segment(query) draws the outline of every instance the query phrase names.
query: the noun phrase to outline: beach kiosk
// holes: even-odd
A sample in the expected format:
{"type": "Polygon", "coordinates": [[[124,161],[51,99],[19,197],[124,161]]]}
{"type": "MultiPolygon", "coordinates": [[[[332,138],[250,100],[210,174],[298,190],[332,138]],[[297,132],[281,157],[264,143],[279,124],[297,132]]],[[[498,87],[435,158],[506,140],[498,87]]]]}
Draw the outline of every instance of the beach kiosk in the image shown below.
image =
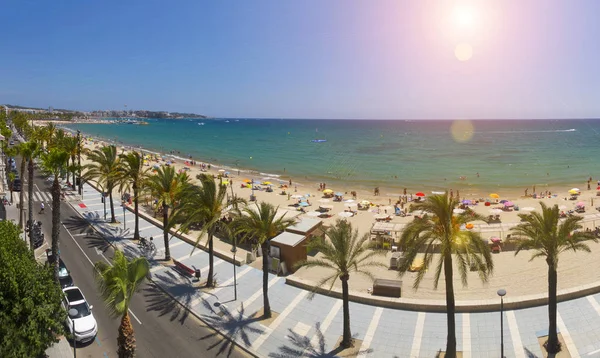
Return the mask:
{"type": "Polygon", "coordinates": [[[272,271],[283,274],[295,272],[294,264],[307,259],[307,244],[322,226],[322,220],[305,218],[296,224],[287,228],[287,230],[271,240],[271,255],[273,259],[279,260],[280,263],[284,263],[284,269],[271,267],[272,271]]]}

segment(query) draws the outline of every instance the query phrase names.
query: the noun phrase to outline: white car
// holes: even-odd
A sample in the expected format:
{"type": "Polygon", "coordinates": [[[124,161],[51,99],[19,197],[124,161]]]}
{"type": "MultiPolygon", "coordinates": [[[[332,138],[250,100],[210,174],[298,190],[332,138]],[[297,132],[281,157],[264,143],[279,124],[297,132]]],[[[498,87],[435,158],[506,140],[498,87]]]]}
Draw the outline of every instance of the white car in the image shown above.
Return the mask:
{"type": "Polygon", "coordinates": [[[79,288],[75,286],[71,286],[63,289],[64,295],[63,305],[67,312],[74,310],[72,313],[76,311],[77,313],[72,316],[68,314],[66,320],[66,324],[69,330],[77,342],[87,342],[93,340],[97,333],[97,324],[92,312],[93,306],[89,306],[83,294],[79,288]]]}

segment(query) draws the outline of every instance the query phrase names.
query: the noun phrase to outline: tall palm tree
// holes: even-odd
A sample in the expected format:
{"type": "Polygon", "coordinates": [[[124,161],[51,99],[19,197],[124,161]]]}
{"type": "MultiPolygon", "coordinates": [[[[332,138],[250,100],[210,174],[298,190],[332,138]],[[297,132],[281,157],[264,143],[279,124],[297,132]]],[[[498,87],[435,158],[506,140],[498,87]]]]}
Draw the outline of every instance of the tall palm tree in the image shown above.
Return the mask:
{"type": "Polygon", "coordinates": [[[170,254],[168,234],[170,229],[175,221],[169,222],[169,207],[174,211],[178,210],[175,206],[181,204],[182,194],[188,190],[189,182],[189,176],[184,173],[176,174],[175,169],[170,166],[158,168],[156,173],[148,178],[145,185],[150,192],[158,200],[157,205],[162,207],[163,221],[163,233],[165,249],[165,260],[170,260],[170,254]]]}
{"type": "Polygon", "coordinates": [[[243,240],[251,242],[255,247],[259,245],[262,249],[263,265],[263,289],[264,311],[264,318],[271,318],[271,312],[268,294],[268,274],[269,268],[268,257],[270,249],[270,240],[290,226],[295,224],[294,219],[277,215],[278,208],[269,203],[263,202],[256,204],[256,210],[249,207],[245,207],[242,212],[235,220],[236,234],[243,234],[243,240]]]}
{"type": "Polygon", "coordinates": [[[119,165],[117,168],[117,180],[120,184],[119,191],[133,189],[133,196],[135,219],[134,240],[139,240],[139,219],[138,215],[139,197],[141,187],[148,176],[148,169],[143,169],[143,157],[137,152],[131,152],[119,155],[120,159],[119,165]]]}
{"type": "Polygon", "coordinates": [[[61,186],[60,188],[59,177],[61,172],[66,164],[68,157],[67,153],[57,148],[53,148],[47,153],[43,153],[41,156],[41,167],[44,172],[53,176],[53,181],[51,190],[52,198],[52,239],[51,248],[53,253],[56,257],[54,270],[55,272],[55,278],[58,283],[59,256],[60,256],[59,246],[60,222],[61,186]]]}
{"type": "Polygon", "coordinates": [[[297,264],[296,267],[320,267],[328,269],[331,274],[324,277],[315,285],[315,289],[330,282],[329,290],[331,290],[337,278],[341,279],[342,285],[343,315],[343,338],[341,344],[344,348],[352,346],[352,337],[350,327],[349,294],[349,283],[350,273],[353,272],[364,275],[374,280],[373,274],[366,269],[372,267],[378,267],[387,268],[385,264],[371,260],[377,256],[383,256],[387,253],[382,250],[369,250],[369,233],[359,237],[358,230],[352,228],[351,224],[345,220],[337,220],[334,226],[330,227],[325,234],[329,239],[319,238],[309,243],[307,250],[317,250],[321,253],[317,259],[303,261],[297,264]]]}
{"type": "MultiPolygon", "coordinates": [[[[33,185],[34,165],[33,160],[39,155],[38,146],[37,142],[33,141],[29,141],[27,142],[23,142],[19,144],[19,151],[21,156],[22,162],[22,172],[21,177],[23,177],[24,163],[27,162],[28,172],[28,230],[30,238],[30,246],[33,251],[33,237],[32,233],[33,219],[33,185]]],[[[20,195],[20,202],[23,203],[23,189],[20,195]]]]}
{"type": "Polygon", "coordinates": [[[117,175],[119,164],[119,160],[117,154],[117,150],[114,145],[110,145],[92,151],[88,154],[88,158],[91,162],[82,167],[86,170],[83,176],[85,179],[94,181],[108,192],[110,204],[111,216],[111,222],[115,224],[116,220],[113,199],[113,190],[117,183],[117,175]]]}
{"type": "Polygon", "coordinates": [[[217,231],[224,228],[221,219],[227,211],[227,208],[234,208],[241,203],[245,203],[244,199],[238,198],[233,196],[227,201],[227,186],[221,184],[217,185],[213,177],[204,173],[196,177],[200,180],[200,186],[191,186],[189,192],[186,194],[181,207],[177,212],[176,216],[185,218],[181,227],[181,231],[187,231],[191,225],[198,223],[202,223],[202,230],[198,236],[196,241],[196,245],[206,233],[208,237],[209,271],[207,278],[207,286],[213,286],[214,256],[213,238],[217,231]]]}
{"type": "Polygon", "coordinates": [[[461,226],[471,221],[478,220],[485,220],[482,216],[469,212],[459,215],[453,215],[453,210],[459,203],[458,199],[449,197],[447,193],[442,195],[432,195],[420,203],[413,204],[413,210],[422,210],[427,213],[421,218],[417,218],[408,224],[401,235],[400,244],[405,251],[406,259],[399,267],[400,275],[405,274],[420,251],[424,250],[424,264],[421,270],[416,275],[413,287],[417,289],[433,259],[437,248],[441,251],[435,269],[434,286],[437,290],[439,280],[443,270],[445,282],[447,313],[447,335],[446,357],[456,357],[455,304],[453,277],[453,255],[455,256],[458,269],[463,286],[467,286],[467,274],[471,265],[477,268],[481,282],[486,282],[493,269],[493,265],[490,248],[478,232],[461,230],[461,226]]]}
{"type": "Polygon", "coordinates": [[[557,353],[560,349],[557,333],[557,272],[559,256],[562,252],[570,250],[590,252],[590,248],[584,241],[597,241],[593,233],[582,231],[581,216],[569,216],[561,222],[558,205],[549,208],[544,202],[540,202],[542,209],[541,213],[535,212],[524,214],[518,214],[523,222],[511,229],[511,234],[521,237],[517,245],[515,256],[523,249],[534,249],[531,260],[540,257],[545,258],[548,268],[548,311],[549,321],[548,340],[545,345],[548,353],[557,353]]]}
{"type": "Polygon", "coordinates": [[[149,272],[149,265],[145,257],[138,257],[131,260],[127,259],[120,250],[116,250],[115,252],[112,266],[102,260],[95,263],[95,276],[103,299],[111,314],[116,317],[121,316],[121,321],[117,340],[118,346],[118,357],[134,357],[135,353],[135,340],[133,328],[129,317],[128,310],[132,297],[142,284],[149,272]]]}
{"type": "Polygon", "coordinates": [[[61,144],[62,149],[66,151],[69,155],[71,164],[68,167],[71,169],[69,171],[72,175],[72,181],[71,181],[73,189],[75,189],[75,182],[76,184],[75,176],[78,168],[75,161],[77,156],[79,147],[79,143],[76,137],[72,136],[67,136],[62,139],[61,144]]]}

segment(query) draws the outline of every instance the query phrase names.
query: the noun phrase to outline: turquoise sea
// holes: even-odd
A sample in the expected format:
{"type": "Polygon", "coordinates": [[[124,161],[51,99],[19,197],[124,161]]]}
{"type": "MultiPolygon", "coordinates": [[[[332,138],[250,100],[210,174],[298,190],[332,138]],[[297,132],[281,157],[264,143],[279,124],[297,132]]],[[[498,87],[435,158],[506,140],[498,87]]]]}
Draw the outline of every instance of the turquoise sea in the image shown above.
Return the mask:
{"type": "Polygon", "coordinates": [[[410,192],[448,189],[463,190],[474,193],[487,193],[489,189],[519,191],[532,186],[553,188],[577,185],[583,189],[589,177],[600,178],[600,120],[478,120],[469,122],[451,121],[316,120],[288,119],[150,119],[147,125],[117,124],[73,124],[68,128],[108,140],[161,152],[178,151],[181,158],[190,155],[196,160],[230,168],[240,168],[305,182],[326,182],[328,186],[371,190],[377,186],[382,187],[382,194],[399,193],[405,186],[410,192]],[[326,142],[316,143],[312,139],[326,139],[326,142]]]}

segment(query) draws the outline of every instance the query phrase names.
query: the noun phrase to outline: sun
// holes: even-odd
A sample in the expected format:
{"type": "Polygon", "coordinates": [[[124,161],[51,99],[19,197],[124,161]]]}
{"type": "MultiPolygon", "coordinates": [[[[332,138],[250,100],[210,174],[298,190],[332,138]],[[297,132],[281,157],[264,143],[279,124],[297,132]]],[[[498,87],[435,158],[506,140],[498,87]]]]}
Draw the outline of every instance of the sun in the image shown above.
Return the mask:
{"type": "Polygon", "coordinates": [[[475,8],[467,5],[458,5],[454,7],[452,16],[455,26],[461,29],[469,30],[473,30],[476,24],[477,16],[475,8]]]}

